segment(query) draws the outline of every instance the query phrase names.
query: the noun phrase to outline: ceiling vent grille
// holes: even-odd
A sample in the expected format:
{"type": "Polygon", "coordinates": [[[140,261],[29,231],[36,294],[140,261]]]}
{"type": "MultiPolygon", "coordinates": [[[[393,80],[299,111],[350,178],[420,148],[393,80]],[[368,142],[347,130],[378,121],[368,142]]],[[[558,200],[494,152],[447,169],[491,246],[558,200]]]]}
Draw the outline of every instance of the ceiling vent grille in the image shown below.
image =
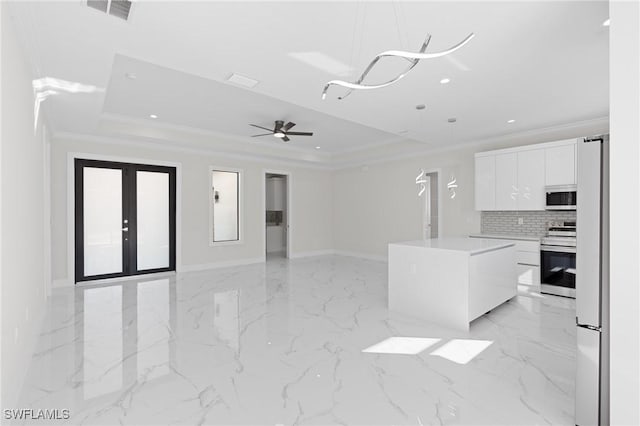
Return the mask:
{"type": "Polygon", "coordinates": [[[128,20],[129,15],[131,8],[132,2],[128,0],[87,0],[87,6],[109,14],[116,17],[120,18],[124,20],[128,20]]]}

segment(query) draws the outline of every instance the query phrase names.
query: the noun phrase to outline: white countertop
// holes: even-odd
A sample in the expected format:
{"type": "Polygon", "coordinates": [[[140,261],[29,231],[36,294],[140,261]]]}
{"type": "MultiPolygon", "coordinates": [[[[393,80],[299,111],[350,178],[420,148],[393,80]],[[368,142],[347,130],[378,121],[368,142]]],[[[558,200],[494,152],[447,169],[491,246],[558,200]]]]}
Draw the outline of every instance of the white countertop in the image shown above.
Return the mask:
{"type": "Polygon", "coordinates": [[[476,233],[468,235],[473,238],[478,238],[501,239],[514,240],[529,241],[534,241],[539,242],[542,237],[536,236],[519,235],[507,234],[493,234],[476,233]]]}
{"type": "Polygon", "coordinates": [[[489,251],[496,250],[516,245],[515,243],[507,241],[498,241],[495,239],[471,238],[463,237],[450,237],[448,238],[439,238],[392,243],[390,245],[430,249],[445,250],[462,252],[466,252],[472,255],[478,254],[489,251]]]}

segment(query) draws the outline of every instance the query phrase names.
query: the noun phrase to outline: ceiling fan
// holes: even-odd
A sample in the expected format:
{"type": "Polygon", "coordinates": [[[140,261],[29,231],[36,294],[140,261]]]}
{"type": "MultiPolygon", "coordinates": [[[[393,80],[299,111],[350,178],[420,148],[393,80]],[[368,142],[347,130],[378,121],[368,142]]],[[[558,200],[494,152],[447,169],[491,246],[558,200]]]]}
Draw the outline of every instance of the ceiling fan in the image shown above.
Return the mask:
{"type": "Polygon", "coordinates": [[[291,139],[287,136],[311,136],[314,134],[311,132],[294,132],[288,131],[297,124],[289,122],[285,125],[283,120],[276,120],[273,130],[268,128],[253,124],[249,125],[254,127],[269,131],[269,133],[254,135],[251,137],[256,137],[268,135],[272,135],[283,140],[284,142],[288,142],[291,139]]]}

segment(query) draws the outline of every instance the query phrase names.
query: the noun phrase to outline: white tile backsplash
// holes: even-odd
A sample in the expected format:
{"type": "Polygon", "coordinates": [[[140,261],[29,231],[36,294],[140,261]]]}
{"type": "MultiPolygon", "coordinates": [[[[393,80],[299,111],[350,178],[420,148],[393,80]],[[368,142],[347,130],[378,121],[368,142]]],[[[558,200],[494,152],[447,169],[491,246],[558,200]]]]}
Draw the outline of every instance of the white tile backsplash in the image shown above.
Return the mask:
{"type": "Polygon", "coordinates": [[[481,232],[489,234],[505,234],[535,236],[543,236],[547,230],[547,222],[552,221],[576,221],[576,211],[483,211],[481,214],[481,232]],[[518,218],[522,218],[522,225],[518,224],[518,218]]]}

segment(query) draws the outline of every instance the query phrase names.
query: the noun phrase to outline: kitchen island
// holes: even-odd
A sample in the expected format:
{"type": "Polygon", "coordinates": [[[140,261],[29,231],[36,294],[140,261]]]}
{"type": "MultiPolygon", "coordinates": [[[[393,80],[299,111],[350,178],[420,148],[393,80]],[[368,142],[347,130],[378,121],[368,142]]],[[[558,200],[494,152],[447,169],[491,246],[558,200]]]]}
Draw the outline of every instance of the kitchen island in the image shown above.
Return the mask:
{"type": "Polygon", "coordinates": [[[441,238],[392,243],[388,247],[388,296],[389,310],[423,319],[446,327],[468,331],[470,322],[515,296],[517,291],[517,278],[515,256],[515,243],[511,241],[459,237],[461,238],[441,238]]]}

